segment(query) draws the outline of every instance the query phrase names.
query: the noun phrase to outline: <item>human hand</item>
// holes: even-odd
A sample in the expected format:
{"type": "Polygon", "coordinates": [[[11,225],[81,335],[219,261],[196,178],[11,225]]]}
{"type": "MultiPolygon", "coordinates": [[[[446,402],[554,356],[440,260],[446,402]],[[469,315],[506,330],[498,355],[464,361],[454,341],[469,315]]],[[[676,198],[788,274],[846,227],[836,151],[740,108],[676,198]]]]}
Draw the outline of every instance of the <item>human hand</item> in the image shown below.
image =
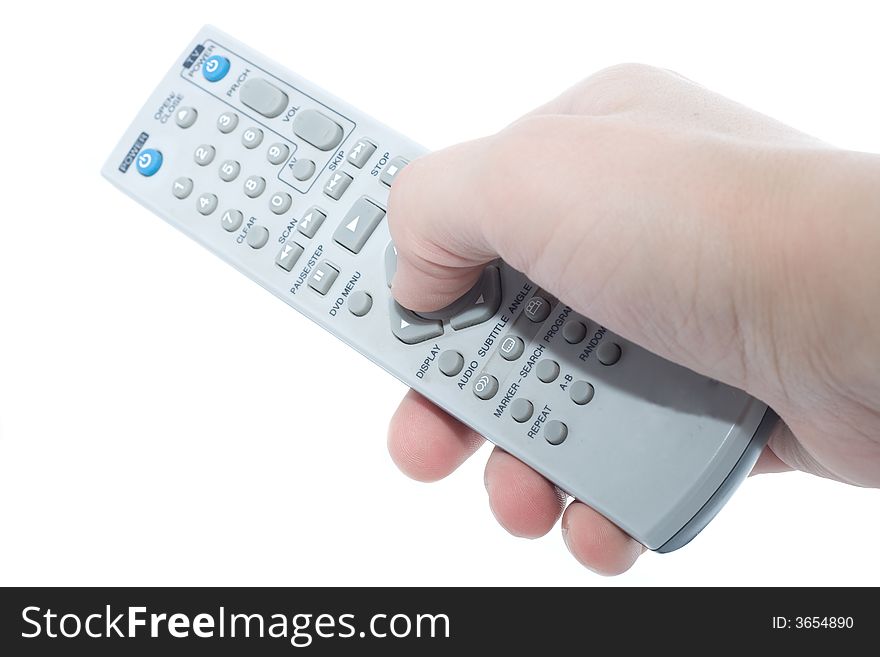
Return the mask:
{"type": "MultiPolygon", "coordinates": [[[[484,264],[499,256],[577,311],[647,349],[705,375],[743,389],[768,403],[782,418],[754,472],[796,469],[860,486],[880,486],[880,166],[880,157],[837,149],[717,95],[676,74],[639,65],[625,65],[602,71],[495,135],[437,152],[413,162],[399,174],[392,191],[388,216],[399,259],[392,293],[403,306],[421,312],[443,307],[471,288],[484,264]]],[[[580,562],[603,575],[626,571],[645,549],[594,510],[575,500],[564,511],[565,495],[543,477],[497,447],[486,464],[485,481],[491,508],[499,522],[514,535],[533,538],[546,534],[561,516],[566,545],[580,562]]],[[[432,482],[449,474],[480,447],[483,438],[411,390],[392,419],[388,447],[399,468],[415,479],[432,482]]]]}

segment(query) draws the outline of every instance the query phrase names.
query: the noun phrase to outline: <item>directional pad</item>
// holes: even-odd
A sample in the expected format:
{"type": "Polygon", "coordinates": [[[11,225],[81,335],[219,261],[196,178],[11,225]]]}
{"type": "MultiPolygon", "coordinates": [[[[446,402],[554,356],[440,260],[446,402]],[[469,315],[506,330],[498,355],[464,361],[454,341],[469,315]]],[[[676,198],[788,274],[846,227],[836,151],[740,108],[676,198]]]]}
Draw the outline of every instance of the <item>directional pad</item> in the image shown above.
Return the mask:
{"type": "Polygon", "coordinates": [[[464,308],[451,318],[450,324],[454,330],[461,330],[487,321],[493,317],[499,308],[501,300],[501,292],[500,273],[498,267],[488,266],[484,271],[478,284],[463,298],[464,308]]]}
{"type": "Polygon", "coordinates": [[[392,299],[390,303],[390,324],[392,332],[398,339],[407,344],[415,344],[441,336],[444,332],[442,322],[438,320],[431,320],[420,317],[405,309],[392,299]]]}

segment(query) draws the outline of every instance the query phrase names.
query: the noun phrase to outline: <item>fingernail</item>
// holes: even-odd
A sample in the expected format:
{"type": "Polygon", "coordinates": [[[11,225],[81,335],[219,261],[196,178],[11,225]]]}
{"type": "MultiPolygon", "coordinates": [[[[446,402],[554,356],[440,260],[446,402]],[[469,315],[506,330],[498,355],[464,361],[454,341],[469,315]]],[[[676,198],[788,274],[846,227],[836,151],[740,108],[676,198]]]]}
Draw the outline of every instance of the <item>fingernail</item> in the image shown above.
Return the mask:
{"type": "Polygon", "coordinates": [[[562,537],[565,544],[569,552],[573,554],[569,536],[569,529],[566,523],[563,522],[561,527],[562,537]]]}

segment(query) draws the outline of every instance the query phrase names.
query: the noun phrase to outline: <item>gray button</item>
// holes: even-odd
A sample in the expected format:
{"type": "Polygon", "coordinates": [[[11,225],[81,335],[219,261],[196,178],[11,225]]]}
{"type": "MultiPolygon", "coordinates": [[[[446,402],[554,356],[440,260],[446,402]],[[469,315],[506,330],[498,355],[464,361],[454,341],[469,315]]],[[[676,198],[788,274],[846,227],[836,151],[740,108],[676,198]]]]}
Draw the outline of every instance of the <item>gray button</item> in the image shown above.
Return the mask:
{"type": "Polygon", "coordinates": [[[241,168],[240,163],[234,160],[227,160],[221,164],[219,171],[219,176],[223,181],[228,182],[233,181],[239,175],[241,168]]]}
{"type": "Polygon", "coordinates": [[[312,177],[316,169],[315,163],[311,159],[300,158],[294,162],[291,168],[291,173],[297,180],[304,181],[312,177]]]}
{"type": "Polygon", "coordinates": [[[196,148],[194,155],[194,161],[201,166],[205,166],[211,163],[215,157],[216,149],[212,146],[207,144],[203,144],[196,148]]]}
{"type": "Polygon", "coordinates": [[[580,379],[572,384],[569,391],[571,400],[578,405],[584,405],[591,401],[594,395],[594,387],[589,383],[580,379]]]}
{"type": "Polygon", "coordinates": [[[308,286],[323,296],[328,292],[339,274],[339,270],[334,266],[325,260],[319,263],[310,275],[308,286]]]}
{"type": "Polygon", "coordinates": [[[297,224],[297,230],[306,237],[311,238],[314,236],[326,218],[326,214],[316,207],[312,207],[297,224]]]}
{"type": "Polygon", "coordinates": [[[331,150],[339,144],[343,136],[343,130],[337,123],[317,110],[308,109],[297,112],[293,122],[293,129],[294,133],[312,145],[323,151],[331,150]]]}
{"type": "Polygon", "coordinates": [[[474,382],[474,394],[479,398],[483,400],[489,400],[497,393],[499,386],[498,381],[494,376],[487,374],[483,374],[474,382]]]}
{"type": "Polygon", "coordinates": [[[353,253],[359,253],[368,239],[385,215],[385,211],[365,197],[361,197],[352,206],[334,233],[334,240],[353,253]]]}
{"type": "Polygon", "coordinates": [[[392,242],[389,242],[385,250],[384,258],[385,266],[385,270],[387,286],[391,288],[393,279],[397,268],[397,252],[396,248],[392,242]]]}
{"type": "Polygon", "coordinates": [[[264,178],[255,175],[247,178],[244,184],[244,193],[251,198],[257,198],[262,194],[266,186],[266,182],[264,178]]]}
{"type": "Polygon", "coordinates": [[[391,298],[390,303],[390,322],[392,333],[401,341],[407,344],[415,344],[443,335],[442,321],[424,319],[403,308],[391,298]]]}
{"type": "Polygon", "coordinates": [[[277,192],[270,197],[269,204],[270,209],[274,214],[279,215],[286,213],[290,208],[292,204],[292,199],[290,195],[284,192],[277,192]]]}
{"type": "Polygon", "coordinates": [[[391,186],[397,175],[409,162],[407,159],[400,157],[394,157],[388,164],[380,176],[380,181],[387,186],[391,186]]]}
{"type": "Polygon", "coordinates": [[[556,420],[551,420],[545,424],[544,434],[545,440],[552,445],[559,445],[564,442],[567,437],[568,432],[568,428],[563,422],[556,420]]]}
{"type": "Polygon", "coordinates": [[[504,359],[509,361],[513,361],[519,358],[524,353],[524,342],[519,336],[506,336],[499,346],[499,351],[504,359]]]}
{"type": "Polygon", "coordinates": [[[290,272],[298,259],[302,255],[304,248],[296,242],[290,241],[286,241],[276,256],[275,263],[284,270],[290,272]]]}
{"type": "Polygon", "coordinates": [[[540,296],[534,295],[529,301],[524,311],[525,316],[531,321],[536,323],[543,322],[549,315],[551,308],[550,302],[546,299],[540,296]]]}
{"type": "Polygon", "coordinates": [[[259,225],[254,225],[248,230],[246,240],[247,244],[254,249],[259,249],[266,245],[269,239],[269,232],[266,227],[259,225]]]}
{"type": "Polygon", "coordinates": [[[438,361],[438,368],[443,374],[450,377],[456,375],[462,370],[464,363],[464,358],[460,352],[453,350],[446,350],[440,354],[438,361]]]}
{"type": "Polygon", "coordinates": [[[335,172],[330,177],[324,187],[324,193],[333,199],[338,200],[346,190],[353,180],[351,176],[345,173],[339,172],[335,172]]]}
{"type": "Polygon", "coordinates": [[[220,132],[224,134],[229,134],[237,127],[239,118],[237,114],[233,112],[226,112],[218,116],[217,127],[220,132]]]}
{"type": "Polygon", "coordinates": [[[501,300],[501,291],[500,274],[497,267],[489,266],[484,271],[476,287],[475,297],[465,309],[451,318],[450,324],[454,330],[461,330],[487,321],[493,317],[499,308],[501,300]]]}
{"type": "Polygon", "coordinates": [[[226,210],[221,217],[221,224],[224,229],[229,232],[235,232],[240,228],[243,222],[243,215],[241,211],[233,209],[231,210],[226,210]]]}
{"type": "Polygon", "coordinates": [[[579,343],[585,338],[587,330],[586,326],[582,322],[575,320],[571,320],[564,323],[562,331],[563,337],[568,343],[575,344],[579,343]]]}
{"type": "Polygon", "coordinates": [[[599,347],[596,354],[600,363],[607,366],[617,363],[621,356],[621,347],[616,343],[607,341],[603,341],[599,347]]]}
{"type": "Polygon", "coordinates": [[[354,146],[349,153],[347,159],[353,165],[358,168],[362,168],[374,153],[376,149],[376,145],[370,141],[365,139],[361,139],[354,146]]]}
{"type": "Polygon", "coordinates": [[[185,199],[190,195],[193,189],[193,181],[187,177],[180,177],[175,180],[172,186],[172,192],[175,197],[179,199],[185,199]]]}
{"type": "Polygon", "coordinates": [[[280,143],[275,143],[268,148],[267,155],[267,159],[271,164],[276,165],[280,164],[286,161],[290,153],[290,149],[286,144],[280,143]]]}
{"type": "Polygon", "coordinates": [[[281,114],[287,107],[288,97],[286,93],[262,78],[249,78],[242,86],[239,93],[240,99],[243,104],[268,118],[274,118],[281,114]]]}
{"type": "Polygon", "coordinates": [[[514,399],[510,406],[510,414],[513,419],[519,423],[523,423],[530,419],[532,416],[534,409],[532,402],[527,399],[519,397],[514,399]]]}
{"type": "Polygon", "coordinates": [[[205,215],[209,215],[216,210],[218,203],[218,199],[216,195],[209,193],[204,193],[199,196],[197,200],[197,208],[200,214],[205,215]]]}
{"type": "Polygon", "coordinates": [[[245,130],[242,134],[242,144],[249,149],[253,149],[259,146],[263,139],[263,132],[261,129],[252,127],[245,130]]]}
{"type": "Polygon", "coordinates": [[[175,123],[180,127],[185,129],[191,127],[196,121],[198,114],[197,110],[192,107],[180,107],[175,114],[175,123]]]}
{"type": "Polygon", "coordinates": [[[553,381],[559,376],[560,368],[557,362],[551,359],[544,359],[539,362],[535,369],[536,375],[543,383],[549,383],[553,381]]]}
{"type": "Polygon", "coordinates": [[[365,291],[360,290],[350,294],[348,301],[348,307],[350,312],[357,317],[365,316],[371,309],[373,301],[371,296],[365,291]]]}

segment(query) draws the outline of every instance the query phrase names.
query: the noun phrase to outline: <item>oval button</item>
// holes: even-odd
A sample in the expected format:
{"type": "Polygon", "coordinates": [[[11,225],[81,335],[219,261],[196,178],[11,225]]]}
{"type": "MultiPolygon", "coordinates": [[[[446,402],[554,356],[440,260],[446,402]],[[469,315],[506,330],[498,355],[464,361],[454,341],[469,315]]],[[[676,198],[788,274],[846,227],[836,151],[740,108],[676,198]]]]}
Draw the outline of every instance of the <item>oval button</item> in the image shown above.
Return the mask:
{"type": "Polygon", "coordinates": [[[239,93],[239,98],[243,104],[268,118],[275,118],[286,109],[288,102],[287,94],[262,78],[250,78],[242,86],[239,93]]]}
{"type": "Polygon", "coordinates": [[[140,174],[147,177],[154,175],[161,168],[163,161],[163,157],[160,151],[153,149],[146,149],[141,152],[137,158],[136,167],[140,174]]]}
{"type": "Polygon", "coordinates": [[[337,123],[317,110],[307,109],[297,112],[293,122],[293,130],[295,134],[310,144],[321,150],[326,151],[330,150],[339,144],[343,136],[343,130],[337,123]]]}
{"type": "Polygon", "coordinates": [[[230,62],[226,57],[215,55],[207,59],[203,66],[203,74],[206,80],[210,82],[216,82],[224,78],[230,70],[230,62]]]}

